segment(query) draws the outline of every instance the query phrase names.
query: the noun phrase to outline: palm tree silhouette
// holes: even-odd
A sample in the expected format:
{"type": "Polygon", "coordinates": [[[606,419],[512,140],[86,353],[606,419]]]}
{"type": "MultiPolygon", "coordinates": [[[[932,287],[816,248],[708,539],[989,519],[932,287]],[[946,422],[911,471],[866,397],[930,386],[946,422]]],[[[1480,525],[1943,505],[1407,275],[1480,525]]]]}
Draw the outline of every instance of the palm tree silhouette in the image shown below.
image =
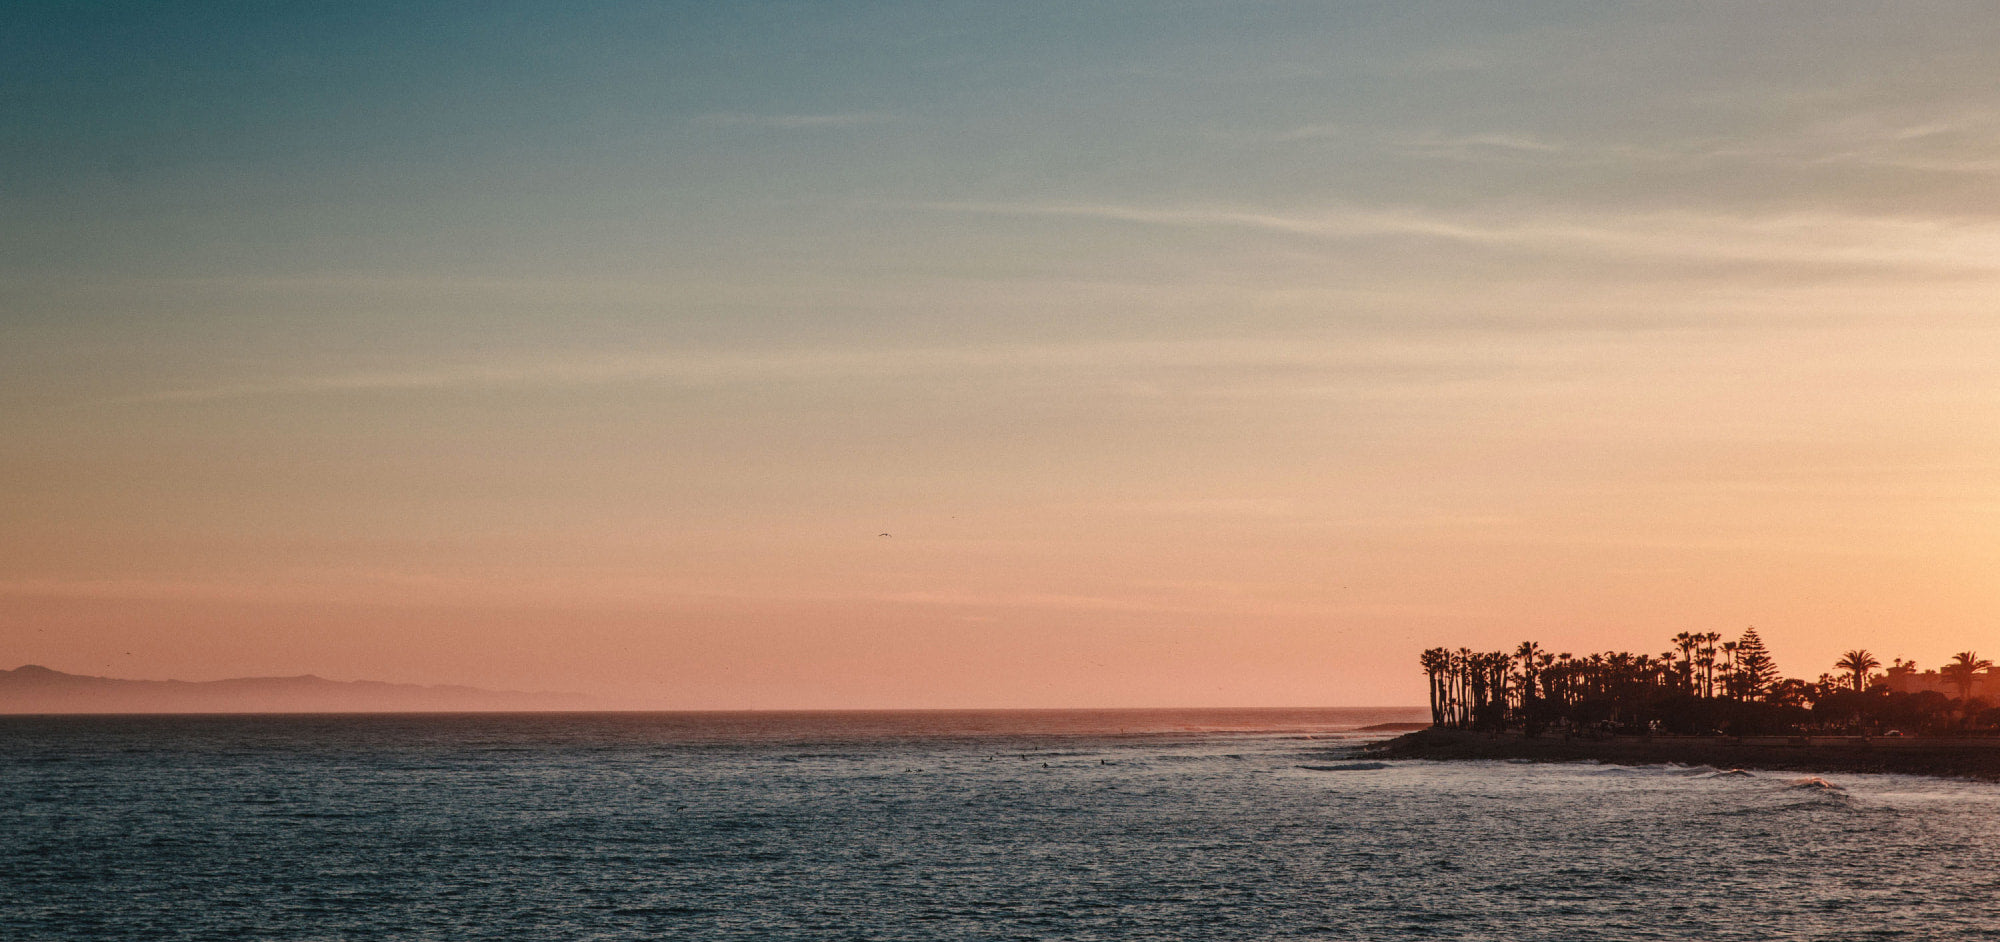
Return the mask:
{"type": "Polygon", "coordinates": [[[1821,674],[1818,683],[1783,678],[1755,628],[1748,628],[1739,640],[1719,644],[1720,633],[1682,633],[1659,655],[1614,651],[1583,656],[1549,652],[1530,640],[1507,650],[1481,652],[1465,647],[1424,649],[1419,660],[1428,678],[1432,724],[1443,728],[1495,733],[1518,729],[1532,737],[1556,724],[1566,738],[1578,732],[1594,737],[1629,732],[1697,733],[1720,727],[1751,731],[1808,733],[1844,727],[1866,729],[1893,726],[1927,732],[1979,725],[2000,725],[1973,694],[2000,687],[2000,667],[1971,651],[1960,652],[1938,672],[1914,679],[1917,664],[1897,657],[1883,678],[1871,673],[1883,663],[1866,649],[1847,650],[1834,665],[1839,674],[1821,674]],[[1957,700],[1931,688],[1940,675],[1948,687],[1956,687],[1957,700]],[[1880,681],[1876,695],[1868,696],[1870,678],[1880,681]]]}
{"type": "Polygon", "coordinates": [[[1690,693],[1695,692],[1694,653],[1700,646],[1702,635],[1683,631],[1674,635],[1671,640],[1681,656],[1679,668],[1683,685],[1690,693]]]}
{"type": "Polygon", "coordinates": [[[1433,726],[1445,726],[1444,706],[1446,701],[1444,691],[1450,660],[1449,652],[1444,648],[1440,647],[1426,650],[1421,654],[1421,664],[1429,681],[1430,704],[1433,726]]]}
{"type": "Polygon", "coordinates": [[[1854,691],[1863,692],[1868,672],[1876,667],[1882,666],[1877,659],[1864,649],[1857,649],[1845,653],[1842,659],[1836,662],[1835,667],[1849,673],[1852,677],[1854,691]]]}
{"type": "Polygon", "coordinates": [[[1979,658],[1975,652],[1966,651],[1957,653],[1950,662],[1940,669],[1941,676],[1960,689],[1960,700],[1969,699],[1971,689],[1979,673],[1991,670],[1994,666],[1991,661],[1979,658]]]}
{"type": "Polygon", "coordinates": [[[1735,659],[1738,648],[1738,642],[1723,642],[1720,647],[1725,659],[1722,667],[1723,681],[1726,695],[1735,696],[1741,695],[1737,685],[1736,664],[1735,659]]]}

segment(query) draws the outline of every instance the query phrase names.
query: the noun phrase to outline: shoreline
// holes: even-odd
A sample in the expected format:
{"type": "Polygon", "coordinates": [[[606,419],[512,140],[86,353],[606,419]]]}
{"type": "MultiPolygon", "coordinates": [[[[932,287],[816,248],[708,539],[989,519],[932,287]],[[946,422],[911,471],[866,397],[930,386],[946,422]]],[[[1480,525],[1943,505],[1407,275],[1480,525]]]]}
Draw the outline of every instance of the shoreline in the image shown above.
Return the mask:
{"type": "Polygon", "coordinates": [[[1564,738],[1555,733],[1531,739],[1517,732],[1495,733],[1429,728],[1360,747],[1355,754],[1373,759],[1421,759],[1447,761],[1524,760],[1539,762],[1595,761],[1620,765],[1676,764],[1779,771],[1902,774],[2000,783],[2000,740],[1915,737],[1781,736],[1619,736],[1607,739],[1564,738]]]}

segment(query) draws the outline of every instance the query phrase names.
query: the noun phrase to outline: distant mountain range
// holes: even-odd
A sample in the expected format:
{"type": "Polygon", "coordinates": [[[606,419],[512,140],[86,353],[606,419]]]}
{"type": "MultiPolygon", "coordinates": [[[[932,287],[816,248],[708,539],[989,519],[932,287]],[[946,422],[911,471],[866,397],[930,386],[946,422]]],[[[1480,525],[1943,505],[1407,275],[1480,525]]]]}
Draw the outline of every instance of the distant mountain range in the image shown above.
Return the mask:
{"type": "Polygon", "coordinates": [[[47,713],[261,713],[531,711],[589,709],[590,699],[580,694],[494,691],[462,686],[433,686],[365,681],[334,681],[312,675],[238,678],[203,682],[134,680],[71,674],[29,664],[13,670],[0,670],[0,714],[47,713]]]}

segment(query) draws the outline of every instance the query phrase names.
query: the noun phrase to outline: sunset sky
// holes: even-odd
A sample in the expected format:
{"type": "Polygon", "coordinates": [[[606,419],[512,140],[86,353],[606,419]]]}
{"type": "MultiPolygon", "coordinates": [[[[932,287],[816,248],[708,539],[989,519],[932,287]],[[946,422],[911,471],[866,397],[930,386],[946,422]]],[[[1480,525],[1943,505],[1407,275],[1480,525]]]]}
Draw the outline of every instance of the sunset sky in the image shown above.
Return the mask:
{"type": "Polygon", "coordinates": [[[715,708],[1416,704],[1425,696],[1416,654],[1429,646],[1661,651],[1674,631],[1761,632],[1786,674],[1814,678],[1852,646],[1934,667],[1959,649],[2000,656],[2000,25],[1990,4],[1140,3],[223,4],[25,4],[0,25],[0,663],[150,679],[292,674],[592,693],[608,705],[715,708]]]}

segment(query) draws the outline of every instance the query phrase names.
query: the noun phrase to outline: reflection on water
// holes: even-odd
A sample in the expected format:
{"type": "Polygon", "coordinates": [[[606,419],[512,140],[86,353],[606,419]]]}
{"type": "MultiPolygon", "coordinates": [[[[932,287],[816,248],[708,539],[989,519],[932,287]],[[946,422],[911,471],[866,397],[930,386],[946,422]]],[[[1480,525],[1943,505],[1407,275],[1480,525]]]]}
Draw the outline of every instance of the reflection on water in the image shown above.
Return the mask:
{"type": "Polygon", "coordinates": [[[1817,939],[1974,938],[1992,930],[2000,875],[2000,787],[1889,776],[1726,775],[1712,769],[1365,762],[1328,752],[1340,729],[1410,717],[1340,711],[1167,711],[1152,713],[1077,713],[0,719],[0,938],[879,939],[1817,939]]]}

